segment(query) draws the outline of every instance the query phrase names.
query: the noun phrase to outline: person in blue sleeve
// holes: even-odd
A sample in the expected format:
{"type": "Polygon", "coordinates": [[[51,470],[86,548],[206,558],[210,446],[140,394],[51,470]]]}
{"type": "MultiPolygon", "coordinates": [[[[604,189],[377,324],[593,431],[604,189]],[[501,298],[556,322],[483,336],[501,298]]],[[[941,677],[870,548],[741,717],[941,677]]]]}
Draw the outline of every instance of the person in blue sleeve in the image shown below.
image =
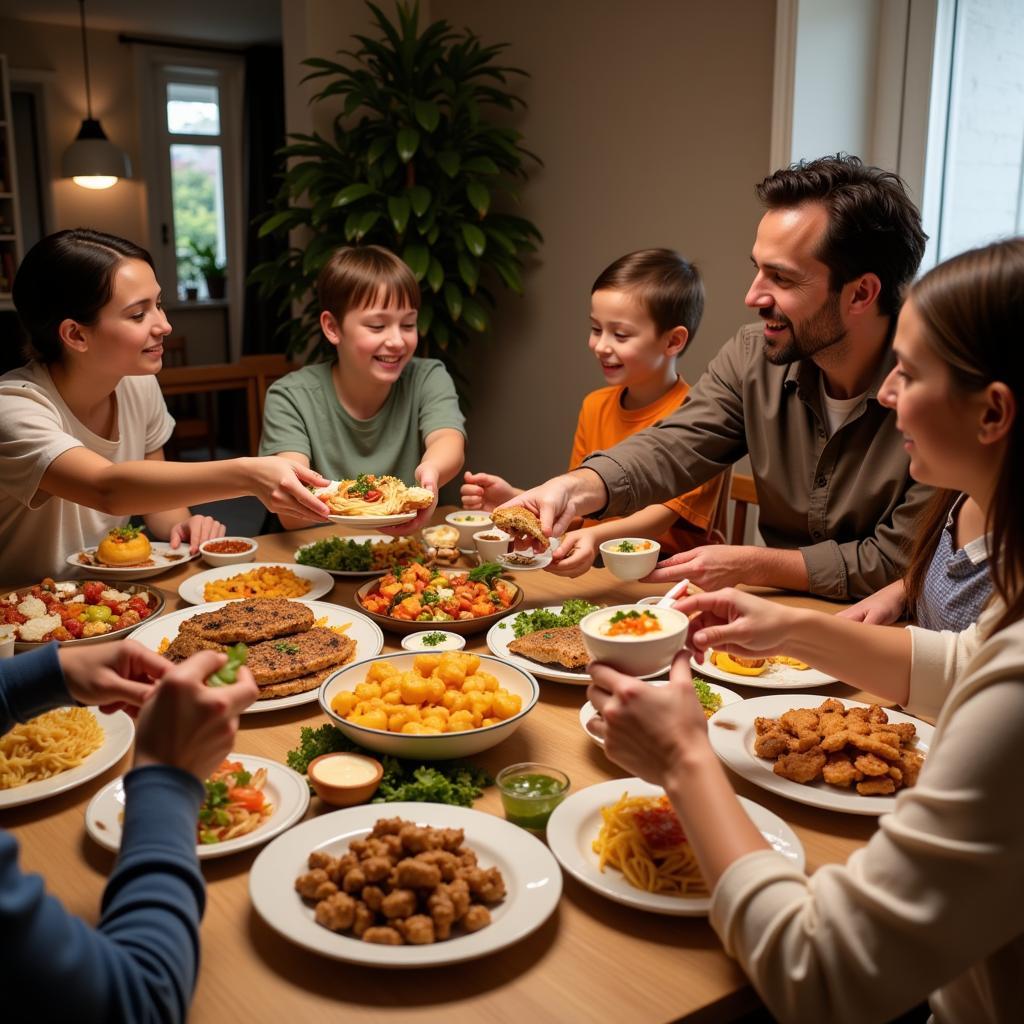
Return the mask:
{"type": "Polygon", "coordinates": [[[115,644],[60,649],[56,644],[0,662],[0,734],[46,710],[74,703],[126,710],[138,716],[133,768],[125,778],[126,800],[120,854],[103,895],[100,922],[95,929],[66,911],[44,888],[43,878],[20,871],[16,839],[0,828],[0,933],[4,940],[0,962],[0,991],[13,1001],[19,991],[31,999],[33,1021],[75,1020],[77,1024],[185,1020],[194,990],[199,960],[199,923],[204,909],[205,891],[196,853],[195,824],[204,793],[202,782],[231,749],[240,713],[259,693],[249,671],[241,668],[234,686],[209,689],[204,681],[227,661],[222,653],[203,652],[176,666],[131,640],[115,644]]]}

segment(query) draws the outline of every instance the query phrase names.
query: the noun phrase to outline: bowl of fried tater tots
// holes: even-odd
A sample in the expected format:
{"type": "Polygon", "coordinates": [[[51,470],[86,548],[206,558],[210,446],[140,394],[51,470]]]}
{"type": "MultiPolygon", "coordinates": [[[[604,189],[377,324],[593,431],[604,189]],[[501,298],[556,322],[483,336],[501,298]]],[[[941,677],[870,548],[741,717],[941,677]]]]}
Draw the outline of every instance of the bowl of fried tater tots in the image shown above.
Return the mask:
{"type": "Polygon", "coordinates": [[[465,757],[490,748],[511,736],[539,699],[539,684],[531,673],[494,657],[461,651],[447,651],[438,653],[389,653],[348,665],[326,679],[319,692],[320,706],[346,736],[366,749],[398,757],[425,760],[442,760],[465,757]]]}

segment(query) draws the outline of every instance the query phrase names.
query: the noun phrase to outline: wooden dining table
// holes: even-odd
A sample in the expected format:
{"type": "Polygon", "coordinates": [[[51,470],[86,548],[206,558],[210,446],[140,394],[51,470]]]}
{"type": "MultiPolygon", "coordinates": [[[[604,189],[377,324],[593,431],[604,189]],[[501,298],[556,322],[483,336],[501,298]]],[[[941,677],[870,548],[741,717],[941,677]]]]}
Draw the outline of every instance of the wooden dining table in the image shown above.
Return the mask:
{"type": "MultiPolygon", "coordinates": [[[[565,874],[563,894],[553,915],[531,935],[497,953],[452,966],[396,971],[352,965],[307,952],[272,930],[254,911],[248,894],[249,872],[259,848],[202,863],[209,893],[202,928],[202,964],[190,1020],[195,1024],[354,1022],[570,1022],[583,1021],[730,1021],[760,1004],[740,966],[725,954],[707,919],[658,915],[613,903],[565,874]]],[[[92,782],[50,799],[0,812],[0,824],[20,841],[22,868],[43,874],[48,888],[71,911],[93,923],[115,857],[89,840],[83,822],[89,798],[130,766],[130,755],[92,782]]],[[[573,791],[626,775],[581,728],[578,713],[586,698],[585,686],[540,681],[541,699],[512,737],[471,759],[493,775],[504,765],[533,760],[567,771],[573,791]]],[[[734,775],[735,791],[774,811],[794,829],[806,851],[808,872],[845,859],[874,833],[878,819],[812,808],[769,793],[734,775]]],[[[525,589],[525,608],[556,604],[572,596],[603,604],[621,603],[664,591],[664,586],[620,582],[605,569],[593,569],[575,580],[540,571],[520,572],[513,577],[525,589]]],[[[300,728],[328,722],[316,701],[286,710],[243,716],[234,750],[282,761],[299,742],[300,728]]],[[[344,529],[330,527],[261,536],[256,560],[290,562],[298,546],[344,529]]],[[[193,560],[150,582],[166,593],[166,612],[187,606],[176,593],[182,581],[208,566],[193,560]]],[[[332,592],[320,599],[352,608],[359,579],[336,579],[332,592]]],[[[833,612],[838,607],[806,596],[770,593],[771,600],[833,612]]],[[[474,804],[477,811],[501,816],[500,798],[492,786],[474,804]]],[[[858,699],[865,695],[844,684],[834,684],[827,694],[858,699]]],[[[468,637],[467,650],[486,652],[484,632],[468,637]]],[[[333,811],[313,796],[307,819],[333,811]]],[[[385,631],[385,651],[399,650],[399,636],[385,631]]],[[[729,686],[746,698],[764,693],[738,683],[729,686]]]]}

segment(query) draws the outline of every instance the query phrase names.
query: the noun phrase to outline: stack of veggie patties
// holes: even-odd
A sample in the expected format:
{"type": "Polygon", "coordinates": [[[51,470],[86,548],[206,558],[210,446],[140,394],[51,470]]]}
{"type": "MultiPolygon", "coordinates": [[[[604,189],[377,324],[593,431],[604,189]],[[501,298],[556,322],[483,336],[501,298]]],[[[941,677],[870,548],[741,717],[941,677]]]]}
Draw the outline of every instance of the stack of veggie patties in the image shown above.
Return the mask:
{"type": "Polygon", "coordinates": [[[356,642],[334,629],[316,626],[312,610],[302,602],[278,598],[265,598],[231,602],[218,610],[199,614],[183,622],[177,636],[164,653],[171,661],[179,662],[201,650],[225,651],[231,644],[244,643],[248,648],[247,665],[260,689],[260,699],[283,697],[316,689],[329,674],[355,657],[356,642]]]}

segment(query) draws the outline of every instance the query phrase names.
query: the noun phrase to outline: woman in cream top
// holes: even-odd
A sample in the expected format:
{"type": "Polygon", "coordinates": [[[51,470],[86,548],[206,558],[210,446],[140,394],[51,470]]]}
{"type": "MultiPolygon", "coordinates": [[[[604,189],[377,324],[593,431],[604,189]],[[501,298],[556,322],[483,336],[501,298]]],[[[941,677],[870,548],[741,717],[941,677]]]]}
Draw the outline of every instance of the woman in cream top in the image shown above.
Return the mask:
{"type": "Polygon", "coordinates": [[[961,634],[870,625],[774,604],[735,590],[696,595],[675,604],[683,613],[702,612],[689,641],[700,658],[708,647],[755,656],[785,652],[921,715],[937,716],[936,730],[916,786],[900,791],[871,841],[844,865],[824,865],[809,878],[772,852],[741,809],[707,739],[707,727],[693,693],[685,654],[677,658],[667,688],[650,688],[605,666],[594,666],[590,696],[603,717],[607,755],[624,767],[665,787],[713,892],[711,921],[729,953],[740,961],[771,1010],[782,1021],[886,1022],[927,998],[938,1022],[1024,1021],[1024,804],[1020,790],[1024,726],[1024,520],[1016,500],[1024,457],[1024,359],[1016,338],[1024,321],[1024,238],[962,254],[932,270],[913,287],[900,316],[894,344],[898,362],[879,396],[895,409],[916,481],[968,493],[985,513],[995,597],[977,624],[961,634]]]}

